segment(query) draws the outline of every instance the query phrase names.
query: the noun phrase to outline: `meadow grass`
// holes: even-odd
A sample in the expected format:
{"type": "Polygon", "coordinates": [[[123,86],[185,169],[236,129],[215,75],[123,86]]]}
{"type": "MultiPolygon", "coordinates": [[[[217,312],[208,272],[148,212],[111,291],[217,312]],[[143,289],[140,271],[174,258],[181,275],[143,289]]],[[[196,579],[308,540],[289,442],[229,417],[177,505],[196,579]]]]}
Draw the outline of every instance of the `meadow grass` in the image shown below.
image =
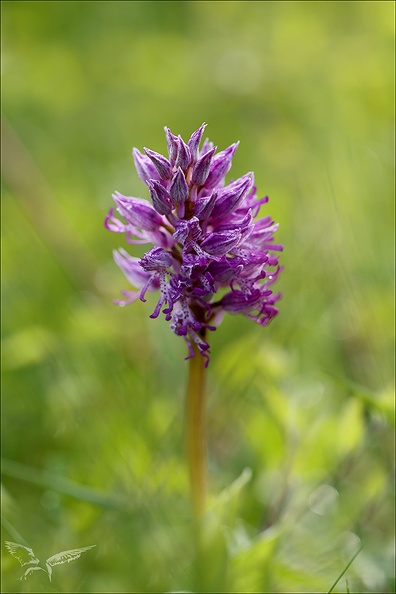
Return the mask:
{"type": "MultiPolygon", "coordinates": [[[[29,545],[42,560],[64,549],[98,545],[75,562],[54,568],[52,584],[41,571],[20,583],[21,566],[3,547],[2,590],[13,592],[394,592],[393,214],[393,4],[389,2],[3,2],[3,208],[3,539],[29,545]],[[136,176],[130,152],[133,146],[165,152],[164,125],[187,138],[203,121],[220,150],[239,139],[241,143],[233,162],[233,177],[254,170],[259,196],[270,195],[267,212],[281,225],[276,237],[283,244],[280,315],[267,329],[230,314],[213,336],[207,382],[208,505],[200,554],[194,548],[184,448],[184,397],[187,374],[185,344],[170,332],[164,319],[149,320],[155,300],[118,309],[112,302],[127,285],[110,255],[123,241],[102,226],[114,190],[148,199],[148,193],[136,176]]],[[[142,249],[128,247],[135,256],[142,249]]]]}

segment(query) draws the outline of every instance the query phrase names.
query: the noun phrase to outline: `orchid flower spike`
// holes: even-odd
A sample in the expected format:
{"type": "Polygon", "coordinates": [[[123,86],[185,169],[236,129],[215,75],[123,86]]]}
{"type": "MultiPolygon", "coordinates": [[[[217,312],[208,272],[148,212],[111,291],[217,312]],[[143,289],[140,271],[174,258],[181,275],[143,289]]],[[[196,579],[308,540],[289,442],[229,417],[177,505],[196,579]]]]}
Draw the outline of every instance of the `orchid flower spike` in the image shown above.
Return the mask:
{"type": "Polygon", "coordinates": [[[199,148],[206,123],[191,135],[188,143],[165,127],[168,151],[168,158],[145,147],[144,154],[134,147],[133,156],[139,178],[147,185],[150,201],[123,195],[116,191],[113,196],[117,213],[111,208],[105,220],[105,227],[113,232],[125,234],[126,242],[151,246],[141,259],[131,256],[123,249],[114,252],[114,259],[136,290],[123,292],[125,298],[116,302],[121,306],[131,303],[139,298],[144,302],[146,292],[159,292],[159,300],[151,317],[156,319],[162,310],[173,332],[185,340],[189,348],[189,358],[194,356],[193,344],[209,362],[209,345],[206,332],[215,330],[226,312],[243,314],[262,326],[266,325],[279,313],[276,304],[281,294],[272,292],[272,286],[282,269],[278,264],[278,252],[282,251],[282,245],[274,242],[274,234],[278,227],[269,216],[257,219],[260,208],[269,198],[257,198],[253,172],[249,172],[228,184],[225,179],[239,143],[235,143],[216,154],[217,148],[208,140],[199,148]]]}

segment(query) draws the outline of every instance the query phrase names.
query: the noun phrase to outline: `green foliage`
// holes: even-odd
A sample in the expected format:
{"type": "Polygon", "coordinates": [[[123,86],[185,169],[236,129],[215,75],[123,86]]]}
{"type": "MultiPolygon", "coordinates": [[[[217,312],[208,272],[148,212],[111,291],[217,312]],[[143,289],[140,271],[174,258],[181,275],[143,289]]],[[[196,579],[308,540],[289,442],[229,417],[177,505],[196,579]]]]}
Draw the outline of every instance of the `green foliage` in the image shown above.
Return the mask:
{"type": "Polygon", "coordinates": [[[3,547],[3,592],[299,592],[393,592],[393,309],[392,264],[393,5],[385,2],[6,2],[2,3],[3,29],[3,400],[3,539],[31,546],[41,560],[63,550],[97,544],[76,562],[55,567],[51,585],[42,571],[19,583],[21,568],[3,547]],[[281,315],[266,329],[237,316],[228,316],[213,337],[208,379],[207,420],[210,501],[201,542],[196,541],[189,504],[183,430],[186,371],[184,343],[170,332],[164,319],[149,320],[154,301],[117,309],[111,302],[127,284],[110,255],[124,241],[102,227],[114,190],[149,198],[133,169],[131,147],[165,150],[164,125],[186,137],[205,120],[209,137],[222,149],[240,139],[232,173],[236,177],[254,169],[259,195],[270,194],[268,211],[281,224],[278,239],[284,244],[281,315]]]}

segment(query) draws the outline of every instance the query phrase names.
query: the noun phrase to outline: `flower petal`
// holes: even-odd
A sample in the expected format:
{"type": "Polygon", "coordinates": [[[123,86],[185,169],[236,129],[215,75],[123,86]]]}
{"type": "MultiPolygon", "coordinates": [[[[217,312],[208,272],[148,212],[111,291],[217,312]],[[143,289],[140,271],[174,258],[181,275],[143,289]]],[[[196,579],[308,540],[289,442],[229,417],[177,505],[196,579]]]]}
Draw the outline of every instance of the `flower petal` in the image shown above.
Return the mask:
{"type": "Polygon", "coordinates": [[[237,246],[241,238],[241,233],[238,229],[233,231],[227,231],[219,233],[212,233],[206,236],[206,238],[201,242],[200,246],[208,253],[212,255],[223,255],[230,251],[233,247],[237,246]]]}
{"type": "Polygon", "coordinates": [[[253,185],[254,181],[254,173],[248,173],[219,191],[219,194],[212,212],[212,216],[220,219],[237,209],[240,203],[242,202],[253,185]]]}
{"type": "Polygon", "coordinates": [[[117,206],[117,210],[127,222],[144,230],[149,231],[156,231],[162,223],[162,218],[147,201],[137,198],[124,196],[118,192],[113,194],[113,198],[117,206]]]}
{"type": "Polygon", "coordinates": [[[238,142],[233,144],[226,149],[215,155],[211,163],[208,177],[205,183],[205,188],[214,188],[224,177],[231,167],[233,157],[239,144],[239,140],[238,142]]]}

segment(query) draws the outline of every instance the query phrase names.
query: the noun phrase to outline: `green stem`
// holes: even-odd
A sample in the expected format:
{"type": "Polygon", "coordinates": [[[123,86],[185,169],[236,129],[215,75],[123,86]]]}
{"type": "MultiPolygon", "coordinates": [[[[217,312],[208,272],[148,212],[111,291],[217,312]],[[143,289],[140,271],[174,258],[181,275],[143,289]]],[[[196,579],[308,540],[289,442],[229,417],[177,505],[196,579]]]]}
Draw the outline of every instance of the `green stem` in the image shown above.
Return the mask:
{"type": "Polygon", "coordinates": [[[197,519],[201,518],[205,510],[206,491],[205,452],[204,411],[205,371],[205,359],[200,353],[197,347],[193,344],[194,354],[195,356],[190,359],[188,381],[186,399],[186,440],[187,460],[189,472],[191,499],[194,514],[197,519]]]}
{"type": "MultiPolygon", "coordinates": [[[[334,582],[331,587],[328,591],[327,594],[331,594],[333,591],[335,587],[341,578],[346,572],[355,559],[361,551],[364,545],[362,544],[358,549],[354,555],[352,557],[344,569],[334,582]]],[[[348,586],[348,590],[349,592],[349,588],[348,586]]]]}

